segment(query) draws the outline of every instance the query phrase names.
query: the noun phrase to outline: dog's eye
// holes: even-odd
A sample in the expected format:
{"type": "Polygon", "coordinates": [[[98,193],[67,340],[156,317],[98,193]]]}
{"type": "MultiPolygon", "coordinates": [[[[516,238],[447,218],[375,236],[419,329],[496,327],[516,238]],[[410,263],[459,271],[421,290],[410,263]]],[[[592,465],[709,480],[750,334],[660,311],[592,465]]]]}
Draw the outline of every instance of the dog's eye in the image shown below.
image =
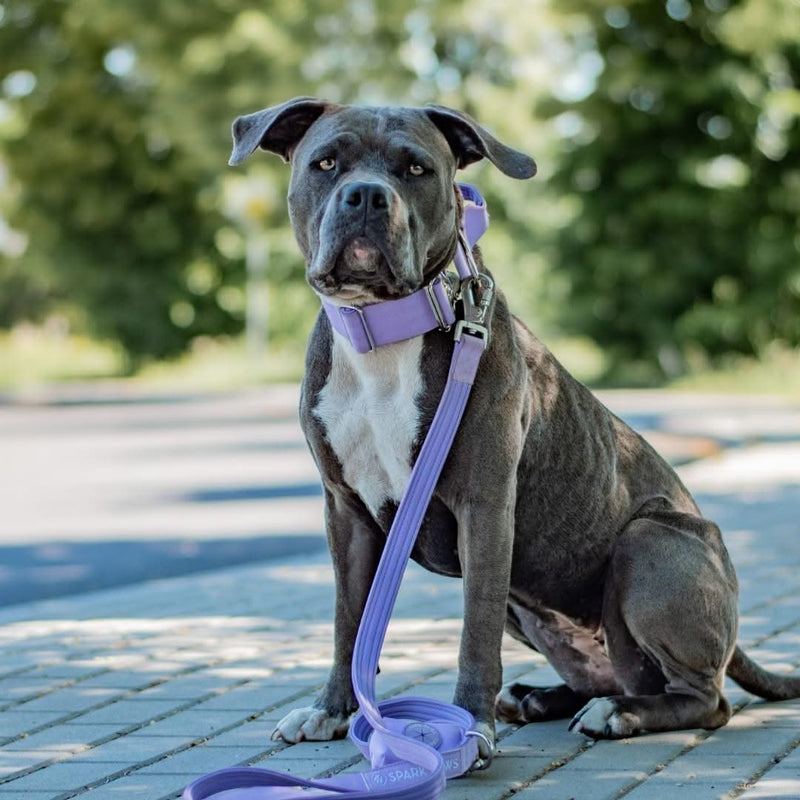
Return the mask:
{"type": "Polygon", "coordinates": [[[336,160],[331,157],[327,157],[322,159],[317,162],[318,167],[323,171],[330,171],[334,169],[336,165],[336,160]]]}
{"type": "Polygon", "coordinates": [[[412,164],[408,170],[409,174],[416,177],[421,176],[426,172],[425,168],[419,164],[412,164]]]}

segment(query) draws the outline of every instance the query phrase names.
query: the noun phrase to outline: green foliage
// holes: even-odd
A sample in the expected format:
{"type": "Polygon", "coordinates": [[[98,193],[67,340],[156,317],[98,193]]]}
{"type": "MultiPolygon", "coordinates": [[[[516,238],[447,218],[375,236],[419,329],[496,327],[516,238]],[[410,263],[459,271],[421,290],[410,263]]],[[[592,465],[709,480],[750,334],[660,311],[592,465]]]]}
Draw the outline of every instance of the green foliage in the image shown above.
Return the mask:
{"type": "Polygon", "coordinates": [[[774,338],[794,346],[800,344],[800,97],[796,82],[800,73],[797,5],[787,0],[741,2],[728,10],[727,0],[688,0],[608,2],[581,0],[565,4],[569,11],[582,14],[573,42],[602,71],[585,96],[544,104],[544,110],[567,136],[551,189],[561,196],[573,195],[573,217],[558,233],[552,290],[563,310],[567,328],[591,335],[611,357],[610,379],[648,382],[719,358],[723,353],[760,353],[774,338]]]}
{"type": "Polygon", "coordinates": [[[244,323],[245,249],[265,235],[269,244],[270,335],[278,347],[303,341],[318,306],[307,287],[283,203],[289,172],[277,159],[262,156],[235,170],[226,168],[234,116],[307,93],[347,102],[423,104],[432,100],[462,108],[490,126],[499,137],[537,157],[543,176],[530,183],[512,182],[483,163],[462,177],[479,185],[489,200],[493,223],[483,249],[515,309],[534,325],[589,336],[606,350],[607,380],[649,382],[714,362],[727,353],[759,354],[774,338],[790,346],[800,344],[800,49],[796,0],[598,0],[527,0],[521,11],[518,0],[396,0],[305,0],[295,3],[237,0],[0,0],[0,251],[4,219],[28,238],[24,253],[0,255],[0,328],[58,313],[76,328],[121,343],[133,368],[143,359],[178,354],[205,337],[240,333],[244,323]]]}
{"type": "MultiPolygon", "coordinates": [[[[120,341],[135,366],[142,357],[176,355],[199,335],[235,333],[243,327],[244,252],[253,229],[267,230],[270,246],[269,274],[278,306],[269,317],[272,337],[303,338],[316,308],[311,293],[291,290],[302,285],[303,267],[289,231],[283,202],[289,170],[276,160],[254,159],[236,173],[226,168],[233,117],[302,94],[317,94],[334,100],[420,104],[436,99],[481,113],[481,108],[509,100],[510,56],[485,11],[476,16],[454,0],[419,7],[410,0],[381,5],[371,0],[307,0],[297,3],[196,0],[123,2],[119,0],[4,0],[0,12],[0,146],[15,188],[2,213],[30,240],[22,258],[0,261],[2,289],[16,300],[0,304],[0,326],[59,310],[92,333],[120,341]],[[232,210],[225,199],[241,174],[251,178],[244,207],[232,210]]],[[[506,214],[500,202],[493,205],[501,235],[506,214]]],[[[513,126],[500,122],[501,133],[511,133],[513,126]]],[[[520,252],[516,242],[505,249],[520,252]]]]}

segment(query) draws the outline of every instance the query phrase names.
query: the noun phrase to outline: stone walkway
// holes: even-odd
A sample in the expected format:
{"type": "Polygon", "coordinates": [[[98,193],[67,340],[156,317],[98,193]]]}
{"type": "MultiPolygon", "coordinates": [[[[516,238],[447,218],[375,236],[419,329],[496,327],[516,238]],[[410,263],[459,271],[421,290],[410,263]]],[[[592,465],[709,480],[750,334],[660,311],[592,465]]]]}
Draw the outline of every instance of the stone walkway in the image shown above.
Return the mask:
{"type": "MultiPolygon", "coordinates": [[[[347,741],[286,746],[268,738],[275,721],[294,706],[308,704],[325,678],[331,655],[332,578],[327,555],[316,551],[308,557],[295,557],[1,609],[0,623],[0,800],[101,800],[131,797],[161,800],[178,797],[183,785],[207,771],[248,763],[314,777],[362,767],[356,749],[347,741]]],[[[779,402],[734,402],[669,395],[608,395],[605,401],[643,428],[657,433],[676,461],[688,461],[697,444],[703,457],[680,468],[706,513],[721,523],[741,580],[741,642],[760,663],[780,671],[793,671],[800,663],[800,410],[779,402]]],[[[444,800],[548,799],[743,798],[800,798],[800,701],[767,704],[730,685],[735,714],[729,725],[715,732],[695,730],[597,744],[568,732],[564,721],[522,727],[500,726],[498,755],[490,770],[449,783],[444,800]]],[[[460,625],[460,583],[433,576],[412,565],[408,572],[382,657],[378,688],[383,696],[406,693],[451,699],[460,625]]],[[[545,685],[558,679],[544,660],[509,639],[504,646],[505,677],[545,685]]]]}

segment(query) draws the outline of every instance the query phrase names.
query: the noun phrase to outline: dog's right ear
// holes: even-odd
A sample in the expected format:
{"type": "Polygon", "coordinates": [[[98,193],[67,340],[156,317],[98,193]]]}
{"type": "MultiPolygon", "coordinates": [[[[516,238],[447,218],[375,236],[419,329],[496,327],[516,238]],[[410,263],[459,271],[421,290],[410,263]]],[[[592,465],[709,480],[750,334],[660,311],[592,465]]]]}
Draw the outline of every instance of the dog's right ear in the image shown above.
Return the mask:
{"type": "Polygon", "coordinates": [[[298,97],[281,104],[250,114],[238,117],[232,125],[233,151],[228,163],[233,166],[241,163],[258,148],[278,154],[288,163],[293,148],[299,142],[316,119],[334,105],[326,101],[311,97],[298,97]]]}

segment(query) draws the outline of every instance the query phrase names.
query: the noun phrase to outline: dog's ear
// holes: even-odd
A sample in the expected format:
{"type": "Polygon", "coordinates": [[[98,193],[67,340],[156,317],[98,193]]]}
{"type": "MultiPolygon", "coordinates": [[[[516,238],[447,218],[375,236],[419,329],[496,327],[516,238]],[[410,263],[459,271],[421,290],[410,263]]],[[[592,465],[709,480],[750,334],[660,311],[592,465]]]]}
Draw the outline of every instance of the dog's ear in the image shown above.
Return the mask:
{"type": "Polygon", "coordinates": [[[430,105],[424,108],[425,113],[440,130],[447,140],[456,157],[458,167],[462,168],[483,158],[487,158],[506,175],[519,179],[525,179],[535,176],[537,169],[535,161],[529,156],[502,143],[466,114],[444,106],[430,105]]]}
{"type": "Polygon", "coordinates": [[[263,149],[280,155],[285,161],[289,161],[292,149],[299,142],[316,119],[333,106],[326,101],[311,97],[298,97],[277,106],[270,107],[254,113],[238,117],[232,125],[233,151],[229,161],[229,165],[236,165],[242,162],[259,147],[263,149]]]}

